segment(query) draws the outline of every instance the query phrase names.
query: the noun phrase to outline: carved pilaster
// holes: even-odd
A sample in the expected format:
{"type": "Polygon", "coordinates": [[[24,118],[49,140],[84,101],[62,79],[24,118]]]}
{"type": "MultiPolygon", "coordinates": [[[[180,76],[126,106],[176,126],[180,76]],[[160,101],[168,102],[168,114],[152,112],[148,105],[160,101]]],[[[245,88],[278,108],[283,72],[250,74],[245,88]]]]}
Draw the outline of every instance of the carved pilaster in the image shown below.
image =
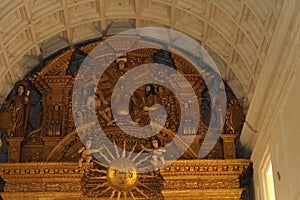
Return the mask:
{"type": "Polygon", "coordinates": [[[221,137],[223,141],[223,145],[224,157],[226,159],[235,159],[236,157],[235,143],[235,139],[237,136],[237,134],[221,134],[221,137]]]}
{"type": "Polygon", "coordinates": [[[6,139],[8,143],[8,162],[13,163],[15,163],[20,162],[21,148],[21,144],[24,139],[24,137],[8,137],[6,139]]]}

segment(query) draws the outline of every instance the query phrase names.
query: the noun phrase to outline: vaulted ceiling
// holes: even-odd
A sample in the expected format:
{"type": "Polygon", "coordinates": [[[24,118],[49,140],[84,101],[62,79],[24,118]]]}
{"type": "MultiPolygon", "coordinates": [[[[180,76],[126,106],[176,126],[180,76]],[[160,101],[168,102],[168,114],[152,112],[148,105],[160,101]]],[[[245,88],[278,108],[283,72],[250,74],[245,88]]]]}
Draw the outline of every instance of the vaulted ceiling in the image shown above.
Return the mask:
{"type": "Polygon", "coordinates": [[[243,105],[246,112],[251,101],[267,53],[282,5],[284,0],[236,0],[232,1],[216,0],[0,0],[0,104],[4,100],[15,82],[21,79],[42,59],[62,48],[90,39],[96,38],[106,34],[113,34],[129,28],[154,26],[159,27],[171,28],[187,34],[197,40],[209,53],[215,61],[223,77],[231,87],[243,105]]]}

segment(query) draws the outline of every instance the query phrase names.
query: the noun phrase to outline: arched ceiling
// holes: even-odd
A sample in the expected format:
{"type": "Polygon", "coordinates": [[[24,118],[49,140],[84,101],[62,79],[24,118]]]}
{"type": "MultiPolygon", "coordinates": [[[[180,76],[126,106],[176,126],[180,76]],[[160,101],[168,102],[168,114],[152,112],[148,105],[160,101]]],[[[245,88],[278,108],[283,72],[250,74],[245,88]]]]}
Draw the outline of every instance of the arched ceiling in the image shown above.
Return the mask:
{"type": "Polygon", "coordinates": [[[252,98],[277,21],[281,8],[283,0],[236,0],[232,1],[216,0],[0,0],[0,103],[4,100],[15,82],[22,78],[43,58],[62,48],[90,39],[99,37],[105,34],[113,34],[132,27],[141,27],[154,26],[170,28],[183,32],[198,40],[211,55],[218,66],[223,77],[231,87],[243,105],[246,112],[252,98]]]}

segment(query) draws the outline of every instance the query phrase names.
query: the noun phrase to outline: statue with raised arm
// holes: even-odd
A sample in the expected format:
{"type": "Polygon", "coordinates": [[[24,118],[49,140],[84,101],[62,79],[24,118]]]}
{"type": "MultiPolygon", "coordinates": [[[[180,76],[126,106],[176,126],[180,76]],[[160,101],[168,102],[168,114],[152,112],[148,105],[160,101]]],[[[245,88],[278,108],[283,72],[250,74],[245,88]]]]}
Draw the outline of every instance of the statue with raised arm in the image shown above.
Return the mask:
{"type": "Polygon", "coordinates": [[[167,152],[166,151],[165,149],[160,148],[159,143],[159,141],[155,138],[153,138],[151,142],[153,148],[148,148],[143,145],[141,145],[143,149],[149,152],[153,152],[152,159],[151,163],[152,163],[156,171],[158,170],[161,165],[165,165],[165,161],[163,153],[167,152]]]}
{"type": "Polygon", "coordinates": [[[24,81],[18,81],[16,85],[17,91],[15,95],[8,99],[8,101],[4,102],[4,105],[8,111],[12,113],[12,126],[11,130],[9,130],[12,135],[12,136],[19,137],[25,137],[25,131],[26,131],[29,119],[30,109],[30,99],[29,101],[30,90],[28,90],[28,84],[24,81]]]}
{"type": "Polygon", "coordinates": [[[78,152],[81,156],[79,160],[79,168],[83,168],[82,167],[84,161],[89,164],[91,161],[93,157],[92,158],[92,153],[100,152],[102,148],[101,147],[97,149],[91,149],[92,145],[92,141],[91,140],[87,140],[85,144],[85,147],[82,147],[82,148],[78,150],[78,152]]]}
{"type": "Polygon", "coordinates": [[[135,116],[135,120],[133,120],[137,123],[148,124],[149,119],[150,121],[149,115],[149,111],[155,111],[157,110],[157,106],[152,106],[156,104],[161,104],[161,102],[159,96],[156,94],[154,85],[150,84],[145,85],[144,94],[141,98],[141,106],[140,104],[141,109],[137,115],[135,116]]]}

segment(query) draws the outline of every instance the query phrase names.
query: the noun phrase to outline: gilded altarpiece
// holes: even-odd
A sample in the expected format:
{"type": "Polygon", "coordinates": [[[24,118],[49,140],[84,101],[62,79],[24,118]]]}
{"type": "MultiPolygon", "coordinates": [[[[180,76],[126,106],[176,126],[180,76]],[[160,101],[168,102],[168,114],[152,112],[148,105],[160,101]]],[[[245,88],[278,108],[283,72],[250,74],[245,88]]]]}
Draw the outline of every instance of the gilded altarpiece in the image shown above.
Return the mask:
{"type": "MultiPolygon", "coordinates": [[[[36,91],[41,97],[41,121],[39,127],[33,130],[27,128],[24,135],[15,135],[17,122],[14,117],[16,112],[11,105],[4,105],[1,111],[0,120],[0,127],[8,144],[8,163],[0,163],[0,194],[3,199],[83,199],[201,199],[248,199],[247,182],[251,175],[251,169],[250,160],[236,159],[236,145],[244,119],[243,111],[236,98],[226,83],[227,108],[225,124],[221,136],[211,152],[203,159],[197,158],[209,125],[211,100],[209,97],[206,84],[190,62],[180,56],[180,52],[174,53],[163,51],[161,44],[157,43],[135,36],[119,36],[119,43],[107,44],[107,48],[117,51],[137,42],[151,44],[153,48],[142,49],[119,56],[107,69],[101,77],[93,76],[93,73],[82,82],[86,89],[77,95],[91,95],[95,100],[93,107],[96,111],[98,121],[105,133],[115,147],[119,147],[128,152],[140,152],[144,149],[148,149],[154,146],[153,140],[160,146],[165,146],[173,139],[177,132],[180,120],[179,103],[174,94],[169,89],[157,84],[144,85],[137,89],[131,97],[129,109],[132,118],[135,123],[141,126],[149,124],[149,116],[142,112],[147,90],[151,91],[160,104],[165,108],[168,116],[163,129],[153,138],[139,138],[127,135],[117,126],[111,112],[111,96],[115,85],[126,72],[141,64],[159,62],[175,69],[183,74],[195,91],[199,105],[201,117],[196,136],[189,134],[195,130],[185,129],[180,134],[192,143],[180,158],[162,169],[147,173],[138,173],[134,166],[134,161],[130,156],[118,151],[114,152],[98,153],[103,157],[113,157],[117,159],[111,161],[111,165],[122,166],[131,172],[125,173],[102,165],[96,158],[92,152],[103,147],[97,146],[97,142],[87,140],[84,146],[78,135],[73,118],[74,114],[82,121],[83,126],[77,128],[83,129],[86,134],[86,138],[90,138],[95,131],[89,126],[88,117],[91,113],[90,105],[87,101],[77,114],[72,112],[72,105],[81,99],[72,99],[74,82],[79,68],[84,59],[105,37],[100,40],[66,50],[52,60],[38,71],[30,74],[24,81],[24,87],[26,91],[36,91]],[[92,89],[92,83],[95,79],[99,80],[96,91],[92,89]]],[[[24,92],[24,102],[30,104],[31,94],[24,92]]],[[[172,159],[172,154],[164,155],[165,162],[172,159]]],[[[204,68],[204,74],[214,76],[209,69],[204,68]]],[[[98,54],[103,56],[103,63],[105,63],[105,49],[98,54]]],[[[176,148],[184,148],[187,144],[183,141],[176,148]]],[[[135,130],[128,126],[130,131],[142,134],[135,130]]],[[[190,112],[190,120],[195,116],[190,112]]],[[[192,119],[186,123],[193,123],[192,119]]],[[[182,91],[186,89],[181,85],[182,91]]]]}

